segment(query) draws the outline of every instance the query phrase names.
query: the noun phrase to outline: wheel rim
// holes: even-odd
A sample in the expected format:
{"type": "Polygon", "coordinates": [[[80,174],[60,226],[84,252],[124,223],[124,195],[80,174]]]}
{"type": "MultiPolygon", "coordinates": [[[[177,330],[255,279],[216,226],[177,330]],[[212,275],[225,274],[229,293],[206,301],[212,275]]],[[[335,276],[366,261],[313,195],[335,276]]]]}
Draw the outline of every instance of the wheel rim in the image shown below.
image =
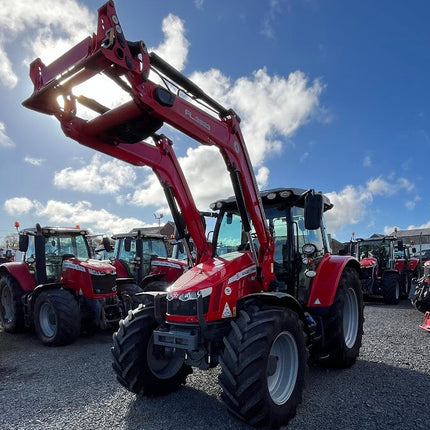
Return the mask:
{"type": "Polygon", "coordinates": [[[400,297],[400,285],[398,281],[397,280],[395,287],[395,297],[397,301],[400,297]]]}
{"type": "Polygon", "coordinates": [[[155,355],[154,352],[153,335],[148,343],[147,354],[147,360],[149,368],[156,377],[160,379],[168,379],[176,375],[182,367],[184,360],[183,356],[172,356],[166,358],[164,354],[171,348],[165,348],[163,355],[159,354],[155,355]]]}
{"type": "Polygon", "coordinates": [[[359,314],[358,303],[357,296],[353,288],[348,288],[345,299],[343,315],[343,328],[345,343],[348,348],[352,348],[354,345],[358,334],[359,314]]]}
{"type": "Polygon", "coordinates": [[[3,288],[1,298],[1,305],[5,322],[10,322],[12,321],[14,316],[13,299],[12,294],[9,288],[5,287],[7,288],[3,288]]]}
{"type": "Polygon", "coordinates": [[[273,402],[279,405],[283,405],[290,397],[296,384],[299,365],[299,360],[297,344],[293,336],[288,332],[284,331],[278,335],[272,345],[269,355],[267,370],[267,379],[268,389],[273,402]]]}
{"type": "Polygon", "coordinates": [[[48,303],[43,303],[40,308],[39,315],[39,321],[40,327],[44,335],[49,338],[53,337],[57,331],[57,319],[55,311],[52,306],[48,303]]]}

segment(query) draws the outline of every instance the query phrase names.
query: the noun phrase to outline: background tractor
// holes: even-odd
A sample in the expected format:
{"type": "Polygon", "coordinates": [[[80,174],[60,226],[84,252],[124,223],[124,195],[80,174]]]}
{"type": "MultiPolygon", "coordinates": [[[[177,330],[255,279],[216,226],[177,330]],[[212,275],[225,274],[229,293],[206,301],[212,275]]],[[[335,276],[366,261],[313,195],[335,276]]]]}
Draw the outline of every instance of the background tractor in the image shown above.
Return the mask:
{"type": "Polygon", "coordinates": [[[188,268],[187,261],[169,258],[165,238],[162,234],[143,233],[141,229],[137,228],[128,233],[116,234],[111,237],[115,240],[115,245],[111,262],[115,266],[118,278],[123,279],[130,278],[144,291],[163,291],[177,279],[188,268]]]}
{"type": "Polygon", "coordinates": [[[360,277],[364,296],[372,296],[377,295],[382,296],[385,304],[398,304],[401,298],[407,298],[411,288],[412,280],[416,276],[418,267],[419,260],[415,258],[411,258],[409,247],[404,245],[402,241],[392,236],[381,237],[365,239],[357,239],[353,248],[360,263],[360,277]]]}
{"type": "Polygon", "coordinates": [[[0,320],[4,330],[11,333],[20,331],[26,327],[34,327],[41,342],[50,346],[64,345],[73,342],[81,331],[92,331],[97,328],[115,328],[121,318],[125,317],[128,310],[137,305],[134,295],[141,290],[129,280],[118,284],[115,268],[108,262],[93,259],[87,239],[88,231],[77,228],[45,227],[36,224],[36,228],[23,229],[19,234],[19,250],[25,253],[23,261],[10,262],[0,265],[0,320]]]}

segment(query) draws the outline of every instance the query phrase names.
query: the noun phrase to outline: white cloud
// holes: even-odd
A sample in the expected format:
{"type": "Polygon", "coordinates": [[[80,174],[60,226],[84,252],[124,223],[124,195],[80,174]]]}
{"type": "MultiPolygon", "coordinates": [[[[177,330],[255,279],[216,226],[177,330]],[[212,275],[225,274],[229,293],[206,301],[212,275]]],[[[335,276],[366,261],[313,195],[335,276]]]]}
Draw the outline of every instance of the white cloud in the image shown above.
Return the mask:
{"type": "Polygon", "coordinates": [[[328,227],[328,231],[335,235],[336,230],[349,225],[353,225],[364,219],[368,212],[369,207],[375,197],[390,197],[402,191],[410,192],[414,189],[414,185],[403,177],[390,182],[380,177],[368,180],[364,186],[356,186],[348,185],[339,192],[332,192],[326,193],[335,207],[326,213],[326,219],[328,227]]]}
{"type": "Polygon", "coordinates": [[[276,19],[281,12],[281,4],[280,0],[270,0],[267,10],[266,14],[263,18],[262,27],[261,33],[268,38],[274,38],[275,35],[273,27],[276,19]]]}
{"type": "MultiPolygon", "coordinates": [[[[15,143],[12,140],[6,133],[6,128],[4,123],[2,122],[0,122],[0,148],[8,148],[15,147],[15,143]]],[[[1,51],[0,54],[1,56],[1,51]]]]}
{"type": "Polygon", "coordinates": [[[99,154],[95,154],[91,159],[90,163],[79,169],[74,170],[70,167],[65,168],[54,174],[54,184],[57,188],[100,194],[111,194],[118,193],[122,188],[133,187],[136,179],[136,174],[133,167],[119,160],[113,159],[106,159],[99,154]]]}
{"type": "Polygon", "coordinates": [[[74,0],[64,0],[60,2],[56,0],[16,0],[12,1],[0,0],[0,7],[2,11],[0,18],[0,83],[8,87],[14,87],[19,79],[13,69],[13,65],[7,53],[7,47],[13,46],[15,52],[18,48],[23,50],[27,57],[26,62],[32,61],[35,57],[40,57],[46,65],[56,58],[75,44],[92,33],[96,24],[96,15],[90,12],[84,4],[74,0]]]}
{"type": "Polygon", "coordinates": [[[370,156],[365,156],[363,160],[363,166],[366,167],[370,167],[372,164],[372,160],[370,156]]]}
{"type": "Polygon", "coordinates": [[[31,211],[37,206],[37,202],[31,200],[25,197],[15,197],[10,199],[9,199],[4,202],[4,208],[7,213],[12,216],[17,216],[29,213],[31,211]]]}
{"type": "Polygon", "coordinates": [[[46,160],[41,158],[36,158],[28,156],[27,155],[24,159],[24,163],[25,162],[32,165],[36,166],[40,166],[46,160]]]}
{"type": "Polygon", "coordinates": [[[137,226],[146,226],[144,222],[135,218],[122,218],[109,212],[104,209],[100,210],[93,210],[90,202],[86,201],[82,201],[75,204],[49,200],[45,206],[40,208],[37,214],[47,218],[49,222],[58,225],[74,225],[78,224],[83,228],[87,228],[91,227],[94,232],[118,233],[128,231],[137,226]]]}
{"type": "MultiPolygon", "coordinates": [[[[79,225],[83,228],[87,228],[96,232],[111,233],[117,233],[129,231],[137,226],[148,226],[143,221],[136,218],[123,218],[109,212],[104,209],[100,210],[92,209],[91,203],[87,201],[82,201],[75,204],[51,200],[48,201],[45,205],[38,201],[29,199],[25,197],[15,197],[5,201],[4,208],[9,215],[14,216],[24,215],[30,213],[39,218],[46,218],[47,224],[64,226],[65,225],[79,225]]],[[[45,223],[42,219],[41,223],[45,223]]]]}
{"type": "Polygon", "coordinates": [[[268,74],[266,69],[262,68],[254,72],[252,77],[243,76],[233,83],[218,70],[211,70],[205,73],[195,72],[190,78],[203,88],[214,98],[227,107],[232,106],[240,116],[242,120],[242,130],[252,162],[257,167],[261,166],[268,154],[273,155],[279,154],[283,144],[281,139],[292,136],[300,126],[304,125],[319,109],[319,97],[325,87],[316,79],[310,86],[306,77],[302,72],[298,71],[289,74],[287,78],[280,76],[272,76],[268,74]]]}
{"type": "Polygon", "coordinates": [[[413,210],[415,208],[416,204],[416,202],[414,201],[410,201],[410,200],[405,202],[405,207],[410,210],[413,210]]]}
{"type": "Polygon", "coordinates": [[[166,18],[163,19],[162,25],[162,29],[165,39],[158,47],[153,49],[158,55],[168,62],[174,67],[180,71],[184,69],[188,53],[189,42],[185,36],[185,29],[183,20],[173,14],[169,14],[166,18]]]}

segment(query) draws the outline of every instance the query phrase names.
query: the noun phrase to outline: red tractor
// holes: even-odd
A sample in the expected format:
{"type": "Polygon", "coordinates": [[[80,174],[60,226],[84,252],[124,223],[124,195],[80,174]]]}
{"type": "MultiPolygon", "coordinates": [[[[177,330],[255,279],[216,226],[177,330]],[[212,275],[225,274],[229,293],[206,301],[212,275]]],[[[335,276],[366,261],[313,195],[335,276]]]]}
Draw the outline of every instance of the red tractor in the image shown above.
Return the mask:
{"type": "Polygon", "coordinates": [[[322,213],[332,207],[327,197],[310,189],[283,188],[259,192],[240,126],[240,119],[234,111],[223,107],[200,88],[154,53],[149,53],[144,43],[127,41],[115,10],[114,3],[110,0],[98,10],[98,33],[84,40],[47,67],[37,58],[29,69],[35,90],[23,106],[57,117],[66,135],[84,145],[137,166],[149,165],[157,175],[163,188],[190,266],[165,292],[144,292],[150,302],[130,312],[114,335],[113,366],[119,382],[132,392],[160,395],[174,391],[182,385],[193,368],[206,369],[221,365],[219,381],[223,390],[222,399],[233,414],[252,425],[279,427],[293,417],[301,400],[308,356],[314,362],[333,367],[350,367],[359,355],[363,330],[363,304],[358,261],[351,256],[331,256],[322,213]],[[164,123],[169,124],[202,144],[216,146],[220,151],[230,175],[235,197],[218,200],[213,207],[218,213],[212,244],[208,242],[200,213],[197,209],[169,139],[155,133],[164,123]],[[131,100],[120,106],[109,108],[92,99],[74,94],[71,88],[102,72],[130,94],[131,100]],[[90,121],[77,115],[81,104],[98,114],[90,121]],[[167,86],[159,85],[149,79],[150,70],[156,72],[167,86]],[[152,136],[154,145],[143,140],[152,136]],[[195,252],[191,255],[191,242],[195,252]]]}
{"type": "Polygon", "coordinates": [[[401,298],[407,298],[411,288],[412,280],[417,274],[419,260],[410,256],[410,249],[399,240],[392,236],[385,236],[366,239],[358,239],[354,244],[354,248],[357,258],[360,262],[360,277],[364,296],[372,296],[377,295],[382,296],[385,304],[398,304],[401,298]]]}
{"type": "Polygon", "coordinates": [[[43,227],[37,224],[35,228],[23,229],[19,234],[19,250],[25,253],[24,261],[0,264],[0,321],[5,331],[13,333],[28,327],[34,327],[39,338],[44,345],[53,346],[69,344],[77,338],[81,331],[91,331],[97,328],[117,327],[119,320],[124,317],[130,309],[138,304],[134,293],[142,291],[130,281],[118,283],[115,269],[110,263],[92,259],[87,239],[88,231],[77,228],[43,227]]]}
{"type": "MultiPolygon", "coordinates": [[[[168,258],[168,252],[164,236],[160,234],[146,233],[137,228],[128,233],[118,234],[111,237],[115,240],[115,246],[113,254],[112,262],[115,266],[118,278],[123,279],[128,278],[139,285],[142,291],[164,290],[176,280],[188,267],[186,261],[168,258]]],[[[105,248],[109,245],[105,244],[105,248]]]]}

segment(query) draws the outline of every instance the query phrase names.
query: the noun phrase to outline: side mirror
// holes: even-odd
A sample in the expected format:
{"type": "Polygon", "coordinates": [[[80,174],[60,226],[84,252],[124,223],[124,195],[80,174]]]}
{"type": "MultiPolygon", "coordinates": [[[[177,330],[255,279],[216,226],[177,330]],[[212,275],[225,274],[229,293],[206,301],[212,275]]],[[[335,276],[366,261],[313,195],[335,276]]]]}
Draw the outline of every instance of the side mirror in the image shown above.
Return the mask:
{"type": "Polygon", "coordinates": [[[28,248],[29,241],[29,237],[26,235],[20,235],[19,238],[19,251],[24,252],[26,252],[28,248]]]}
{"type": "Polygon", "coordinates": [[[126,252],[130,252],[131,248],[131,239],[132,241],[131,237],[126,237],[124,240],[124,248],[126,252]]]}
{"type": "Polygon", "coordinates": [[[7,259],[10,259],[12,256],[12,251],[9,249],[7,249],[5,255],[7,259]]]}
{"type": "Polygon", "coordinates": [[[111,244],[109,238],[105,236],[102,239],[102,243],[106,252],[111,252],[112,250],[111,244]]]}
{"type": "Polygon", "coordinates": [[[321,227],[323,210],[323,194],[314,194],[313,192],[306,195],[304,208],[305,228],[308,230],[316,230],[321,227]]]}

